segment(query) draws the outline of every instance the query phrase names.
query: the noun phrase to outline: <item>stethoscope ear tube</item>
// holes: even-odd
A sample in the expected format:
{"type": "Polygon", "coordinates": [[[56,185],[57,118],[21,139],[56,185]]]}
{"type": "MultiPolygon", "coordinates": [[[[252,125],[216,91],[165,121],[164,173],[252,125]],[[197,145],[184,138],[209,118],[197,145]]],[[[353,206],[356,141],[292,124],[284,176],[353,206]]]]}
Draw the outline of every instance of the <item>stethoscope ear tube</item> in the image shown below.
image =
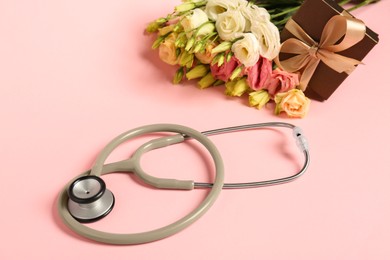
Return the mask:
{"type": "MultiPolygon", "coordinates": [[[[261,123],[244,125],[228,127],[224,128],[211,130],[202,132],[202,134],[209,136],[227,133],[249,130],[267,128],[272,127],[287,128],[291,129],[293,133],[293,137],[296,139],[296,143],[298,147],[304,155],[304,161],[303,165],[299,171],[290,175],[286,177],[281,178],[258,181],[239,183],[225,183],[222,189],[232,189],[255,188],[282,184],[290,182],[298,178],[303,175],[306,171],[309,165],[310,161],[310,156],[307,139],[305,137],[302,130],[298,127],[292,124],[281,122],[267,122],[265,123],[261,123]]],[[[195,188],[209,188],[213,186],[213,183],[209,183],[195,182],[194,185],[195,188]]]]}
{"type": "MultiPolygon", "coordinates": [[[[99,155],[92,169],[80,175],[79,177],[88,176],[88,175],[95,176],[111,173],[111,171],[104,172],[104,163],[106,159],[113,150],[122,143],[137,136],[154,132],[169,132],[178,133],[184,138],[183,136],[188,136],[200,142],[210,153],[214,161],[215,178],[214,183],[205,199],[202,201],[198,207],[182,218],[164,227],[146,232],[131,234],[121,234],[99,231],[83,225],[73,217],[69,211],[68,205],[69,201],[68,190],[71,185],[77,180],[77,178],[68,183],[61,192],[58,201],[58,212],[64,223],[71,229],[80,235],[96,241],[111,244],[137,244],[146,243],[162,239],[172,235],[182,230],[190,225],[202,216],[213,204],[222,190],[224,177],[224,168],[222,159],[218,150],[212,142],[203,134],[193,129],[179,125],[167,124],[156,124],[137,128],[126,132],[116,138],[105,147],[99,155]]],[[[113,166],[109,170],[115,170],[113,166]]]]}

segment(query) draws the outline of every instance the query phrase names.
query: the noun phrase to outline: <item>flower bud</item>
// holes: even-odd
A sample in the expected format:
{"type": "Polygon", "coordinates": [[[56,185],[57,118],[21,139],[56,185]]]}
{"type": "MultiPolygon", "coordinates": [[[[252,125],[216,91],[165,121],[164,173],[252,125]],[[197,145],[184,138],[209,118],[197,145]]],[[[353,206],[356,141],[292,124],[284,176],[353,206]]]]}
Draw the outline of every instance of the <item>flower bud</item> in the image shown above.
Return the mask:
{"type": "Polygon", "coordinates": [[[217,60],[218,64],[217,63],[218,67],[221,67],[223,64],[225,60],[225,58],[223,54],[221,52],[222,56],[221,54],[218,58],[218,62],[217,60]]]}
{"type": "Polygon", "coordinates": [[[180,48],[176,48],[175,54],[178,59],[181,53],[181,49],[180,48]]]}
{"type": "Polygon", "coordinates": [[[232,74],[229,79],[232,80],[236,79],[241,73],[243,69],[243,67],[241,66],[237,66],[239,67],[236,67],[232,73],[232,74]]]}
{"type": "Polygon", "coordinates": [[[192,1],[181,1],[184,3],[177,6],[175,7],[175,11],[178,12],[184,12],[189,11],[191,10],[205,5],[207,1],[203,0],[194,0],[192,1]]]}
{"type": "Polygon", "coordinates": [[[216,53],[224,52],[231,49],[232,43],[227,41],[220,43],[219,45],[215,47],[212,51],[213,54],[216,53]]]}
{"type": "Polygon", "coordinates": [[[146,32],[151,33],[157,32],[157,31],[160,27],[158,23],[154,22],[152,22],[148,24],[146,28],[146,32]]]}
{"type": "Polygon", "coordinates": [[[204,46],[205,44],[201,41],[197,43],[196,44],[193,50],[194,53],[197,53],[205,50],[205,46],[204,46]]]}
{"type": "Polygon", "coordinates": [[[214,32],[215,29],[215,25],[214,24],[210,22],[206,22],[198,28],[195,34],[197,36],[201,36],[208,35],[214,32]]]}
{"type": "Polygon", "coordinates": [[[197,78],[203,77],[207,74],[209,70],[208,66],[201,64],[196,66],[186,73],[186,76],[188,80],[189,80],[197,78]]]}
{"type": "Polygon", "coordinates": [[[199,87],[202,89],[206,88],[212,85],[213,85],[213,82],[214,84],[216,80],[213,76],[211,72],[210,72],[202,78],[198,83],[199,87]]]}
{"type": "Polygon", "coordinates": [[[163,36],[159,36],[154,42],[152,45],[152,49],[157,49],[165,39],[167,37],[163,36]]]}
{"type": "Polygon", "coordinates": [[[169,25],[158,29],[159,32],[158,35],[162,36],[166,35],[171,32],[173,31],[174,25],[169,25]]]}
{"type": "Polygon", "coordinates": [[[186,2],[184,3],[183,3],[175,7],[175,12],[184,12],[189,11],[196,8],[196,4],[192,2],[186,2]]]}
{"type": "Polygon", "coordinates": [[[165,18],[161,17],[163,18],[159,18],[154,21],[159,24],[163,24],[167,22],[168,20],[169,19],[165,18]]]}
{"type": "Polygon", "coordinates": [[[213,83],[213,86],[218,86],[223,85],[226,83],[222,80],[219,80],[219,79],[213,83]]]}
{"type": "Polygon", "coordinates": [[[174,33],[175,32],[179,32],[182,31],[183,28],[182,27],[180,24],[176,24],[173,28],[174,33]]]}
{"type": "Polygon", "coordinates": [[[226,58],[226,62],[229,62],[233,56],[233,51],[232,53],[231,51],[227,53],[226,58]]]}
{"type": "Polygon", "coordinates": [[[159,18],[154,21],[148,24],[147,28],[146,29],[146,30],[148,33],[152,33],[157,32],[158,29],[168,21],[167,18],[159,18]]]}
{"type": "Polygon", "coordinates": [[[219,57],[220,59],[221,54],[216,54],[218,55],[215,55],[210,65],[214,65],[218,63],[219,57]]]}
{"type": "Polygon", "coordinates": [[[188,41],[185,48],[186,51],[190,51],[190,49],[194,46],[195,42],[195,38],[193,37],[191,37],[188,41]]]}
{"type": "Polygon", "coordinates": [[[258,109],[261,109],[265,104],[269,102],[270,98],[270,97],[269,93],[265,90],[258,90],[260,91],[251,92],[249,95],[249,105],[258,109]]]}
{"type": "Polygon", "coordinates": [[[175,46],[179,48],[184,48],[186,46],[187,42],[187,38],[185,32],[181,32],[177,37],[176,41],[175,42],[175,46]]]}
{"type": "Polygon", "coordinates": [[[226,85],[225,94],[229,96],[234,96],[239,97],[243,94],[249,89],[249,85],[247,83],[245,78],[243,78],[237,81],[230,81],[226,83],[226,85]]]}
{"type": "Polygon", "coordinates": [[[194,59],[194,55],[190,53],[186,52],[188,51],[183,51],[180,57],[179,64],[180,66],[191,67],[194,59]]]}
{"type": "Polygon", "coordinates": [[[173,79],[173,84],[178,84],[182,81],[184,74],[184,68],[182,67],[180,67],[176,72],[173,79]]]}

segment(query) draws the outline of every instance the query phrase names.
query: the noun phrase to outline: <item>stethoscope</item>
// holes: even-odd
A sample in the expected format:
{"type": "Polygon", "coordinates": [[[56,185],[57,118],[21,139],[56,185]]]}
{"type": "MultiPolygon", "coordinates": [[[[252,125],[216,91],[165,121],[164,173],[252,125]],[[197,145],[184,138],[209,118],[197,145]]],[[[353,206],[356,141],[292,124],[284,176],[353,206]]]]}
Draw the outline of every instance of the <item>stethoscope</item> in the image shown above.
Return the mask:
{"type": "Polygon", "coordinates": [[[201,132],[188,127],[172,124],[156,124],[139,127],[124,133],[118,136],[105,146],[98,156],[92,168],[73,179],[61,191],[58,202],[58,211],[64,223],[75,232],[82,236],[99,242],[111,244],[137,244],[146,243],[162,239],[172,235],[182,230],[197,220],[212,206],[222,189],[233,189],[259,187],[286,183],[298,178],[307,170],[310,159],[307,141],[299,128],[291,124],[282,122],[271,122],[230,127],[201,132]],[[108,215],[114,207],[115,199],[111,191],[107,189],[104,181],[99,176],[116,172],[126,172],[133,173],[141,180],[147,184],[160,189],[169,189],[190,190],[200,188],[210,188],[209,192],[199,206],[180,219],[164,227],[145,232],[129,234],[122,234],[99,231],[82,224],[96,221],[108,215]],[[304,162],[300,171],[287,177],[263,181],[242,183],[224,183],[224,165],[219,151],[207,136],[231,132],[253,129],[265,128],[282,127],[291,129],[298,146],[304,155],[304,162]],[[195,182],[191,180],[183,180],[159,178],[150,175],[143,170],[140,163],[140,159],[145,152],[183,142],[189,139],[194,139],[203,145],[210,154],[214,162],[215,177],[213,183],[195,182]],[[146,134],[163,132],[178,133],[151,140],[140,146],[129,159],[108,164],[104,164],[108,156],[121,144],[131,139],[146,134]]]}

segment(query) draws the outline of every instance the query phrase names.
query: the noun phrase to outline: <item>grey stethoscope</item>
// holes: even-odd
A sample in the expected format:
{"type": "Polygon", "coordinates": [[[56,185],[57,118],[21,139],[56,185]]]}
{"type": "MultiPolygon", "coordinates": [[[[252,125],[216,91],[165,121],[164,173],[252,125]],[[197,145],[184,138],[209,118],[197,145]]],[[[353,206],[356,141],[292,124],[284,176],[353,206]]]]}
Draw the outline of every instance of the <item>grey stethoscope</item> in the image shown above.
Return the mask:
{"type": "Polygon", "coordinates": [[[233,189],[259,187],[280,184],[292,181],[299,177],[307,170],[310,159],[307,141],[299,128],[289,123],[277,122],[263,123],[230,127],[202,132],[184,126],[171,124],[159,124],[143,126],[126,132],[113,139],[100,153],[91,169],[78,176],[69,182],[60,193],[58,204],[58,211],[64,223],[71,229],[80,235],[99,242],[113,244],[140,244],[159,240],[172,235],[182,230],[200,218],[213,204],[222,189],[233,189]],[[125,234],[111,233],[99,231],[86,226],[80,223],[89,223],[100,219],[107,215],[112,210],[115,200],[113,194],[106,187],[105,183],[99,176],[114,172],[126,172],[133,173],[147,184],[160,189],[176,189],[189,190],[197,188],[210,188],[209,193],[199,206],[181,219],[164,227],[141,233],[125,234]],[[223,183],[224,175],[224,168],[222,159],[216,147],[207,136],[231,132],[270,127],[282,127],[292,129],[298,146],[304,155],[304,164],[299,172],[287,177],[263,181],[242,183],[223,183]],[[140,160],[143,154],[152,150],[183,142],[188,139],[195,139],[207,149],[214,161],[215,178],[213,183],[203,183],[186,180],[167,179],[154,177],[146,173],[140,165],[140,160]],[[151,140],[140,146],[129,159],[113,163],[104,164],[107,158],[116,147],[128,140],[138,136],[155,132],[165,132],[178,133],[151,140]]]}

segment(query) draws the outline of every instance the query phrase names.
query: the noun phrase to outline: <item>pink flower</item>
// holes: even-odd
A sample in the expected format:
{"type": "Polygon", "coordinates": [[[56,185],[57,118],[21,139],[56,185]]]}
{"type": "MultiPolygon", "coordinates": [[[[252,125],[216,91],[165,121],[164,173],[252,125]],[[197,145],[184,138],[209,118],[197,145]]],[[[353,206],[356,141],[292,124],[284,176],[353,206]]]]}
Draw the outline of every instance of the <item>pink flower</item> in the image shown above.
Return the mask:
{"type": "Polygon", "coordinates": [[[272,72],[272,61],[262,57],[261,56],[259,60],[254,66],[246,68],[245,72],[247,75],[247,82],[251,89],[256,90],[260,90],[264,88],[267,80],[270,76],[272,72]]]}
{"type": "Polygon", "coordinates": [[[225,59],[225,61],[219,68],[217,64],[215,64],[210,66],[211,72],[214,77],[215,78],[223,81],[226,82],[228,81],[233,72],[240,64],[237,58],[233,56],[227,63],[225,59]]]}
{"type": "Polygon", "coordinates": [[[290,73],[279,69],[275,69],[270,76],[266,82],[264,88],[268,90],[268,92],[273,98],[276,94],[286,92],[290,90],[295,88],[299,83],[299,81],[298,74],[290,73]]]}

